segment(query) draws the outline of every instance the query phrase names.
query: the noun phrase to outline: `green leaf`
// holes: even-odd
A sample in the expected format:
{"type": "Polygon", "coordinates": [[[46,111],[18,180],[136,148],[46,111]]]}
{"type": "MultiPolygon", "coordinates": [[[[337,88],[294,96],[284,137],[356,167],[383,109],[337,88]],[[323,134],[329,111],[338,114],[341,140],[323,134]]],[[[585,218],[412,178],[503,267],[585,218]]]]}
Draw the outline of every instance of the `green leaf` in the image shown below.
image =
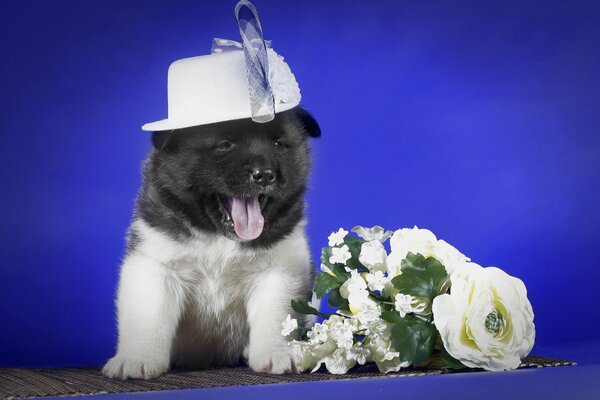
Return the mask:
{"type": "Polygon", "coordinates": [[[326,272],[321,272],[317,277],[315,284],[315,292],[318,298],[322,299],[325,294],[332,289],[339,287],[340,283],[339,279],[335,276],[333,276],[326,272]]]}
{"type": "Polygon", "coordinates": [[[325,314],[310,306],[309,306],[307,302],[303,300],[292,300],[291,303],[292,309],[297,312],[301,314],[312,315],[321,316],[319,317],[328,318],[329,316],[330,315],[325,314]]]}
{"type": "Polygon", "coordinates": [[[401,262],[401,274],[392,279],[393,286],[401,293],[410,295],[416,297],[418,296],[428,298],[431,302],[438,295],[443,293],[447,289],[448,275],[443,265],[433,257],[426,258],[420,254],[408,253],[407,257],[401,262]]]}
{"type": "Polygon", "coordinates": [[[328,261],[332,254],[331,247],[323,247],[321,251],[321,262],[329,268],[335,275],[340,283],[344,282],[350,277],[350,273],[345,270],[343,265],[338,263],[333,264],[328,261]]]}
{"type": "Polygon", "coordinates": [[[433,352],[437,336],[437,331],[431,322],[418,318],[413,315],[407,315],[395,322],[391,332],[392,345],[400,354],[401,361],[409,361],[415,366],[420,364],[427,360],[433,352]]]}
{"type": "Polygon", "coordinates": [[[321,255],[320,258],[321,262],[331,268],[332,264],[329,261],[330,258],[332,254],[331,247],[323,247],[321,251],[321,255]]]}
{"type": "Polygon", "coordinates": [[[356,269],[360,272],[366,272],[369,270],[365,266],[360,263],[359,258],[360,253],[362,245],[365,241],[361,239],[351,236],[346,236],[344,239],[344,243],[348,246],[352,257],[346,262],[347,266],[352,269],[356,269]]]}
{"type": "Polygon", "coordinates": [[[330,268],[335,275],[336,278],[340,284],[342,284],[350,277],[350,273],[346,271],[342,265],[340,264],[334,264],[330,268]]]}
{"type": "Polygon", "coordinates": [[[385,321],[390,323],[394,323],[398,322],[401,318],[398,312],[396,311],[386,311],[381,314],[381,318],[385,321]]]}
{"type": "Polygon", "coordinates": [[[328,294],[328,305],[334,308],[341,309],[348,309],[349,305],[348,300],[343,298],[339,293],[339,289],[334,289],[336,290],[331,290],[328,294]]]}
{"type": "Polygon", "coordinates": [[[451,356],[444,347],[442,347],[441,354],[442,359],[446,367],[453,370],[459,370],[467,368],[469,368],[463,364],[458,360],[451,356]]]}

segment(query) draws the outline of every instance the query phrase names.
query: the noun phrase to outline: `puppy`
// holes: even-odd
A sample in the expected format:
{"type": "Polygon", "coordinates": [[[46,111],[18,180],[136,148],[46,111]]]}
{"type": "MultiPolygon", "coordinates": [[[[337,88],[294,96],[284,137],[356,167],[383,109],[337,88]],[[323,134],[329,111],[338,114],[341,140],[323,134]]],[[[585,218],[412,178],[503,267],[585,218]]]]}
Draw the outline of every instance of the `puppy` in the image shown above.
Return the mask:
{"type": "Polygon", "coordinates": [[[145,163],[143,184],[137,199],[135,215],[129,230],[127,253],[121,268],[116,304],[118,319],[118,345],[116,354],[102,369],[107,377],[151,379],[160,376],[171,366],[193,369],[237,365],[243,355],[250,367],[256,371],[278,374],[296,371],[286,338],[281,336],[281,323],[289,313],[298,318],[291,309],[290,300],[300,298],[309,300],[315,277],[305,236],[304,199],[310,167],[308,138],[320,136],[320,128],[312,116],[300,107],[276,114],[273,121],[261,125],[246,118],[171,131],[153,132],[152,141],[155,148],[145,163]]]}

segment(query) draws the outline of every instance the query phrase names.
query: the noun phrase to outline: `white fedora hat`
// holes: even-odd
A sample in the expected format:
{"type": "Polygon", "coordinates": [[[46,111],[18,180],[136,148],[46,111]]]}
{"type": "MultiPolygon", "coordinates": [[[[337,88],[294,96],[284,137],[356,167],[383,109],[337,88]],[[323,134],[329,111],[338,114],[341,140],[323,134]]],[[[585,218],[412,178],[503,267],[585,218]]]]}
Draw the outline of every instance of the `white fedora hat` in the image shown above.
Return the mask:
{"type": "Polygon", "coordinates": [[[241,0],[236,7],[236,13],[244,45],[234,41],[223,39],[214,39],[212,54],[178,60],[170,65],[168,72],[168,118],[142,125],[142,131],[158,131],[171,130],[237,119],[250,118],[258,122],[267,122],[273,118],[273,114],[291,109],[299,104],[301,97],[298,83],[286,62],[262,38],[262,30],[254,6],[246,0],[241,0]]]}
{"type": "MultiPolygon", "coordinates": [[[[142,131],[157,131],[170,130],[230,120],[252,117],[250,95],[243,50],[235,50],[178,60],[171,64],[168,73],[168,118],[143,125],[142,131]]],[[[275,113],[288,110],[298,105],[301,97],[299,88],[294,76],[286,62],[271,49],[268,49],[269,73],[269,83],[273,93],[275,113]]]]}

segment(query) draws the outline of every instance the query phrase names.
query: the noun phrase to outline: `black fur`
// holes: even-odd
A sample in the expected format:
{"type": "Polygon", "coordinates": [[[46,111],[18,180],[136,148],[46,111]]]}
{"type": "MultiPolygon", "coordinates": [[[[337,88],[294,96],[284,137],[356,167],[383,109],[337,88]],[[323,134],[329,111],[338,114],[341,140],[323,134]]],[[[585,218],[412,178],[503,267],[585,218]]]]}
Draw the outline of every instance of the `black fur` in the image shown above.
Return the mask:
{"type": "Polygon", "coordinates": [[[225,220],[219,201],[220,196],[243,197],[266,195],[267,200],[263,213],[265,220],[263,232],[257,239],[244,243],[249,246],[269,246],[289,234],[303,217],[304,209],[304,195],[310,168],[308,138],[321,136],[320,128],[314,118],[301,107],[276,114],[274,120],[263,124],[254,122],[250,119],[234,120],[171,131],[153,132],[152,140],[155,149],[145,163],[143,185],[137,200],[137,216],[152,226],[176,238],[186,238],[192,234],[192,229],[220,234],[237,240],[232,225],[225,220]],[[264,188],[249,180],[249,175],[255,167],[273,169],[276,177],[275,184],[264,188]]]}

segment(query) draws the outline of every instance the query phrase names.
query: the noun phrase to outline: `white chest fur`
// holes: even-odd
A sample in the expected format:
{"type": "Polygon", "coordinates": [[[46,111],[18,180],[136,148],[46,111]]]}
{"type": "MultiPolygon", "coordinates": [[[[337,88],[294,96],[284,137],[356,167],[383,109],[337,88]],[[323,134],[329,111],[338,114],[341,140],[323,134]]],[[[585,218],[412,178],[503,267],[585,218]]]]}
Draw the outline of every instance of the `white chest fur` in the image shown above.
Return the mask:
{"type": "Polygon", "coordinates": [[[122,268],[118,300],[120,342],[119,347],[123,347],[123,338],[136,335],[132,332],[122,332],[136,326],[130,322],[140,320],[132,313],[138,313],[163,325],[162,330],[167,331],[173,325],[170,343],[164,343],[169,349],[169,357],[176,365],[196,368],[236,363],[245,347],[249,345],[252,352],[252,337],[261,336],[272,343],[281,344],[283,338],[277,337],[281,322],[290,311],[290,299],[304,297],[310,289],[310,258],[302,224],[290,235],[268,249],[250,249],[222,236],[198,233],[192,239],[176,240],[147,225],[144,221],[136,220],[131,228],[139,240],[133,252],[127,256],[122,268]],[[142,300],[144,296],[150,297],[145,305],[142,300]],[[159,310],[153,312],[143,309],[147,307],[159,310]]]}

